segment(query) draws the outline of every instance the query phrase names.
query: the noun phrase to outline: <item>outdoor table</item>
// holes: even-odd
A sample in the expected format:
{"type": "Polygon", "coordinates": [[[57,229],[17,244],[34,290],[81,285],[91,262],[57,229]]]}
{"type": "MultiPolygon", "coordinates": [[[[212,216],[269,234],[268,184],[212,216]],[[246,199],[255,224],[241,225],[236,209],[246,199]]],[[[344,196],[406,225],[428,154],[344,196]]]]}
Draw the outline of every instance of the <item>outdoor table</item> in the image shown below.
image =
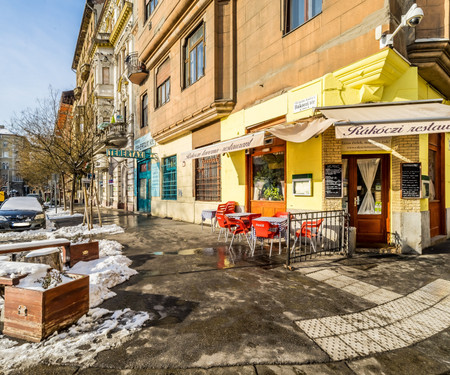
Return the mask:
{"type": "Polygon", "coordinates": [[[203,223],[206,219],[210,219],[211,221],[211,231],[214,232],[215,225],[215,221],[213,225],[213,220],[215,220],[216,212],[218,211],[214,210],[203,210],[201,214],[202,220],[201,227],[203,231],[203,223]]]}
{"type": "Polygon", "coordinates": [[[233,213],[227,213],[224,215],[230,218],[239,219],[240,219],[244,217],[247,217],[254,214],[255,213],[243,212],[235,213],[237,212],[233,213]]]}

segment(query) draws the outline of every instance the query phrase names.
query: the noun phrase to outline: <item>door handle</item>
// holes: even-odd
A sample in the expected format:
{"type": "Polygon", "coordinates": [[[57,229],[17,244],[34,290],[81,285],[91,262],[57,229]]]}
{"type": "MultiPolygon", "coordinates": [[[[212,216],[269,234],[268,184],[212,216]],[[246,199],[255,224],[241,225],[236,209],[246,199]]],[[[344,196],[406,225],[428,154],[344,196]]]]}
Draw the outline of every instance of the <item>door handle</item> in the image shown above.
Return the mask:
{"type": "Polygon", "coordinates": [[[354,207],[357,207],[357,197],[354,197],[354,207]]]}

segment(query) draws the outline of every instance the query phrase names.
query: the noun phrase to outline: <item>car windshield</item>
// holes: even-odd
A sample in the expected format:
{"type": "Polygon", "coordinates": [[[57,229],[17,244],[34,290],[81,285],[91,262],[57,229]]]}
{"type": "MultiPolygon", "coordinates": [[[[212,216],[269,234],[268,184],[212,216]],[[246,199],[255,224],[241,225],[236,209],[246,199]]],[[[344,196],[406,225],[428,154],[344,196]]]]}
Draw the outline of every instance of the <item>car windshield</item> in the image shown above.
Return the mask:
{"type": "Polygon", "coordinates": [[[13,197],[5,201],[1,207],[0,210],[19,210],[38,211],[42,211],[42,206],[36,198],[32,197],[13,197]]]}

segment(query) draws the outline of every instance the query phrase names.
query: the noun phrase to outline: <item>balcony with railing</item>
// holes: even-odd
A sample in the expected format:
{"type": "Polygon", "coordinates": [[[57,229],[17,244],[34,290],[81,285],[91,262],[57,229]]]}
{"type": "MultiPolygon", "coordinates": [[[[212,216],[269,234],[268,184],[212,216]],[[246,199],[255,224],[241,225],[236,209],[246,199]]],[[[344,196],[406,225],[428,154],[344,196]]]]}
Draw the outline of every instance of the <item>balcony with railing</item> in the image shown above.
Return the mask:
{"type": "Polygon", "coordinates": [[[117,115],[117,122],[113,123],[102,123],[98,125],[97,134],[97,140],[95,150],[95,154],[106,152],[106,148],[111,147],[124,147],[127,143],[128,125],[117,115]]]}
{"type": "Polygon", "coordinates": [[[134,84],[140,85],[148,76],[149,72],[146,69],[146,65],[139,61],[138,54],[137,52],[132,52],[126,57],[125,61],[127,72],[128,79],[134,84]]]}

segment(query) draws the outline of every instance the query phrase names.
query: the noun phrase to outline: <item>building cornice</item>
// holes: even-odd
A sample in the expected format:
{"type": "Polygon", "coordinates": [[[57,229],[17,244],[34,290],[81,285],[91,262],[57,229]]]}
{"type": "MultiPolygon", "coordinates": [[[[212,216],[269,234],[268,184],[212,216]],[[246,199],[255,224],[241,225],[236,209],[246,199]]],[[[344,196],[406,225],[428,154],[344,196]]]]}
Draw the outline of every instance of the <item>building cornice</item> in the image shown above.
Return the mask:
{"type": "Polygon", "coordinates": [[[111,33],[110,38],[110,43],[114,46],[115,46],[117,42],[119,37],[123,31],[127,22],[130,17],[132,13],[132,9],[133,5],[130,1],[125,1],[124,5],[111,33]]]}
{"type": "Polygon", "coordinates": [[[87,1],[85,5],[79,32],[76,46],[72,65],[72,69],[76,69],[79,61],[86,36],[89,25],[90,17],[91,19],[92,11],[91,2],[87,1]]]}

